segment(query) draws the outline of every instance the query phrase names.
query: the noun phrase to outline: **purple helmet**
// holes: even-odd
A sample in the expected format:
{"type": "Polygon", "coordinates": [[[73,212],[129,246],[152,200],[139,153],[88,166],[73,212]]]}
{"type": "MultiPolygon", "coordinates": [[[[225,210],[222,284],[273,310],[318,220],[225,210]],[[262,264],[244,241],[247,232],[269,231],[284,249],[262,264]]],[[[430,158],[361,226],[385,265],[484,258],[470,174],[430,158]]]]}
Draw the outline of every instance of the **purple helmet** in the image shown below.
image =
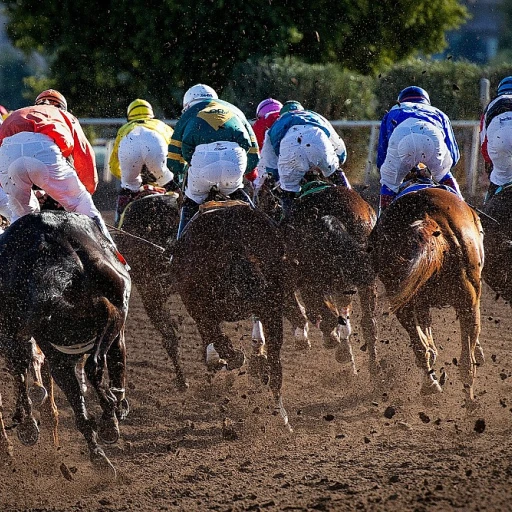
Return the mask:
{"type": "Polygon", "coordinates": [[[256,114],[257,118],[261,118],[272,112],[279,112],[283,105],[279,101],[272,98],[268,98],[260,102],[256,110],[256,114]]]}

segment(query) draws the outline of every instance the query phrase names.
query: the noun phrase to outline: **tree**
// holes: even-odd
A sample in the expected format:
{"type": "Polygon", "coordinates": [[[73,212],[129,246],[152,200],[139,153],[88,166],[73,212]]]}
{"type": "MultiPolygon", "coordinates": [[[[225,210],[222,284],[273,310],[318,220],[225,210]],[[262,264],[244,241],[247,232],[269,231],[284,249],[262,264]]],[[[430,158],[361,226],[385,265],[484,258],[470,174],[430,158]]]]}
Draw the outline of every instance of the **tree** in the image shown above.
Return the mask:
{"type": "Polygon", "coordinates": [[[205,82],[220,90],[228,83],[233,66],[250,58],[293,55],[308,62],[335,63],[366,74],[417,52],[430,53],[440,51],[445,45],[444,32],[463,23],[467,11],[455,0],[382,0],[378,2],[367,0],[290,0],[261,2],[242,0],[189,0],[185,2],[166,0],[153,4],[140,0],[121,1],[90,0],[83,2],[64,0],[6,0],[5,5],[9,18],[8,33],[15,45],[27,53],[37,50],[48,56],[50,82],[68,97],[70,105],[82,115],[122,115],[127,104],[136,97],[148,99],[159,113],[169,117],[178,115],[183,91],[193,83],[205,82]]]}

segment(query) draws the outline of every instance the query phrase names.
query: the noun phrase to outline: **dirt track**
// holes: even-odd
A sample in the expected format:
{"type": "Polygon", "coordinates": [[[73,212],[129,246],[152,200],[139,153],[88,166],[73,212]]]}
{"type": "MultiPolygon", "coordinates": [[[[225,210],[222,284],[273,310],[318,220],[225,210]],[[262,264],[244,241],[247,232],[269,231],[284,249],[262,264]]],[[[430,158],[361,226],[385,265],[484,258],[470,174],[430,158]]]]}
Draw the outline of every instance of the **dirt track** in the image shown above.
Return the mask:
{"type": "MultiPolygon", "coordinates": [[[[456,359],[460,356],[458,325],[451,309],[436,311],[434,336],[440,352],[438,367],[443,366],[449,375],[444,394],[426,400],[419,396],[420,378],[404,333],[394,317],[379,314],[379,356],[384,369],[386,387],[378,393],[371,394],[365,354],[357,348],[362,345],[356,306],[353,339],[360,375],[351,379],[322,345],[313,329],[314,346],[310,352],[295,352],[288,323],[284,349],[284,400],[295,432],[289,435],[273,413],[268,391],[252,395],[245,372],[220,373],[209,383],[200,360],[199,337],[176,296],[170,305],[182,318],[182,356],[192,388],[182,395],[173,389],[171,366],[156,333],[148,321],[135,291],[132,297],[127,333],[129,356],[129,398],[132,410],[128,420],[121,426],[122,441],[105,449],[120,474],[116,482],[107,481],[91,469],[83,439],[75,429],[70,409],[59,392],[61,449],[57,451],[49,445],[46,428],[37,447],[25,448],[15,439],[15,459],[0,463],[0,510],[237,510],[512,510],[512,394],[512,320],[509,307],[484,286],[481,341],[488,360],[479,371],[476,388],[477,407],[468,413],[457,374],[456,359]],[[72,480],[66,480],[59,468],[63,462],[70,471],[72,480]]],[[[11,379],[0,365],[4,404],[8,415],[13,405],[11,379]]],[[[228,332],[248,348],[249,325],[230,324],[228,332]]],[[[90,410],[97,410],[93,396],[88,395],[90,410]]]]}

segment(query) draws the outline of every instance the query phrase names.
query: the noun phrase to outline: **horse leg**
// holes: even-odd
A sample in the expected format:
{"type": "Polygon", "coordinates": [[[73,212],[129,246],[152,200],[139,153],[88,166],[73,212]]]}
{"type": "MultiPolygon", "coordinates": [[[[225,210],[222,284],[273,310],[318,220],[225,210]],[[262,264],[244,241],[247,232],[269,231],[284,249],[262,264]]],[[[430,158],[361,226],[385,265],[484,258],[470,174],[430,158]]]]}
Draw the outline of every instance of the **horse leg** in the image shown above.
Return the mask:
{"type": "Polygon", "coordinates": [[[116,414],[120,420],[124,420],[128,416],[129,410],[129,403],[125,396],[126,388],[126,348],[125,343],[124,328],[123,328],[107,353],[107,364],[110,381],[110,390],[116,398],[117,406],[116,414]]]}
{"type": "Polygon", "coordinates": [[[13,447],[7,435],[3,419],[3,407],[1,393],[0,395],[0,456],[5,455],[12,457],[13,455],[13,447]]]}
{"type": "Polygon", "coordinates": [[[219,322],[215,320],[209,319],[203,316],[200,320],[196,322],[198,330],[201,336],[203,343],[206,347],[208,357],[208,347],[212,346],[220,359],[226,361],[226,368],[229,370],[233,370],[241,367],[245,361],[245,357],[242,351],[234,348],[230,339],[222,330],[219,322]]]}
{"type": "Polygon", "coordinates": [[[154,327],[159,331],[162,336],[163,346],[167,352],[171,360],[175,370],[176,378],[176,388],[180,391],[185,391],[189,388],[181,363],[179,353],[179,347],[178,326],[174,320],[170,316],[168,312],[165,312],[162,306],[167,298],[167,294],[160,283],[156,282],[152,282],[150,286],[139,286],[137,287],[146,312],[154,327]]]}
{"type": "Polygon", "coordinates": [[[43,424],[46,423],[52,426],[52,430],[53,442],[55,447],[59,447],[58,424],[58,410],[54,398],[54,385],[49,366],[48,360],[46,358],[41,367],[41,374],[42,382],[47,392],[48,396],[47,400],[43,403],[41,410],[41,417],[43,424]]]}
{"type": "Polygon", "coordinates": [[[477,346],[481,350],[478,339],[480,331],[480,314],[479,301],[478,303],[467,309],[458,309],[457,312],[459,317],[461,333],[461,355],[459,363],[459,375],[461,380],[470,400],[474,400],[474,385],[478,360],[476,356],[478,353],[477,346]]]}
{"type": "Polygon", "coordinates": [[[267,363],[270,376],[269,384],[275,400],[277,409],[284,422],[285,426],[292,431],[289,421],[288,415],[283,405],[282,394],[281,388],[283,379],[281,357],[281,351],[283,340],[283,316],[282,312],[274,312],[270,311],[265,313],[263,321],[267,334],[267,363]]]}
{"type": "Polygon", "coordinates": [[[338,362],[342,364],[350,364],[354,375],[357,375],[357,371],[352,347],[350,341],[350,336],[352,332],[350,317],[352,309],[351,299],[350,296],[343,295],[340,306],[338,310],[338,320],[335,333],[331,333],[330,338],[334,337],[338,339],[338,344],[336,347],[335,357],[338,362]]]}
{"type": "Polygon", "coordinates": [[[296,350],[308,350],[312,347],[309,338],[309,326],[305,307],[301,301],[300,293],[296,288],[297,277],[294,268],[290,266],[286,268],[284,282],[289,284],[285,285],[283,305],[284,307],[284,315],[291,324],[295,343],[296,350]]]}
{"type": "Polygon", "coordinates": [[[47,399],[48,394],[43,384],[41,372],[42,365],[43,365],[46,358],[33,338],[30,341],[32,354],[32,359],[31,363],[34,375],[34,381],[29,390],[30,399],[35,407],[39,407],[47,399]]]}
{"type": "Polygon", "coordinates": [[[75,375],[80,385],[82,393],[84,396],[88,391],[86,380],[84,369],[85,364],[88,354],[83,355],[76,364],[74,370],[75,375]]]}
{"type": "Polygon", "coordinates": [[[421,389],[421,394],[427,395],[442,392],[442,388],[435,374],[434,365],[437,355],[437,350],[434,344],[432,334],[432,320],[429,306],[422,306],[409,304],[404,307],[396,311],[396,316],[401,324],[408,333],[415,356],[417,366],[424,371],[424,382],[421,389]]]}
{"type": "MultiPolygon", "coordinates": [[[[60,360],[51,360],[52,376],[65,395],[73,410],[77,429],[82,433],[88,445],[90,458],[92,464],[99,469],[109,471],[115,478],[116,474],[116,470],[105,454],[102,448],[98,445],[96,429],[96,423],[93,418],[89,418],[79,383],[74,374],[74,365],[70,366],[68,362],[60,360]]],[[[91,355],[88,359],[92,359],[91,355]]]]}
{"type": "Polygon", "coordinates": [[[361,325],[363,333],[364,344],[362,349],[368,352],[370,377],[375,383],[379,375],[379,368],[377,362],[377,349],[376,349],[378,338],[376,314],[377,306],[377,284],[375,282],[368,286],[358,288],[361,310],[361,325]]]}
{"type": "Polygon", "coordinates": [[[29,397],[28,380],[29,371],[32,360],[32,344],[24,340],[19,340],[15,338],[4,347],[4,353],[8,365],[14,377],[17,389],[16,408],[13,417],[13,421],[17,426],[17,434],[21,443],[27,446],[31,446],[35,444],[39,437],[39,429],[36,421],[32,413],[32,404],[29,397]]]}
{"type": "Polygon", "coordinates": [[[263,329],[263,325],[259,317],[253,315],[252,319],[253,325],[251,339],[252,348],[248,366],[249,368],[249,376],[257,378],[262,378],[267,359],[266,352],[266,345],[265,334],[263,329]]]}

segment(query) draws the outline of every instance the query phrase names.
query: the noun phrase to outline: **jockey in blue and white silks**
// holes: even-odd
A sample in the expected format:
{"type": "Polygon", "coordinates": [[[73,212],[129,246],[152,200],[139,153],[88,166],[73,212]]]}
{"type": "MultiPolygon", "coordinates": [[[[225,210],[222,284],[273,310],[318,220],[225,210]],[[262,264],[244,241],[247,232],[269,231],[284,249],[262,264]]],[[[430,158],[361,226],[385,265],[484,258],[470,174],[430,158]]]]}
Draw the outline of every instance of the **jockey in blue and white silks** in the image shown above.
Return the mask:
{"type": "Polygon", "coordinates": [[[410,170],[420,163],[425,164],[430,170],[435,181],[451,187],[461,196],[459,187],[450,169],[459,161],[460,153],[449,118],[439,109],[431,105],[428,93],[420,87],[412,86],[401,91],[398,97],[398,103],[386,113],[381,122],[377,159],[377,166],[380,171],[381,178],[380,213],[386,208],[394,198],[404,178],[410,170]]]}
{"type": "Polygon", "coordinates": [[[300,191],[300,183],[307,172],[312,168],[319,168],[324,176],[333,178],[335,183],[350,187],[349,183],[340,167],[345,163],[347,155],[345,143],[332,126],[324,117],[317,113],[303,108],[301,104],[295,101],[287,101],[280,112],[280,116],[266,133],[258,169],[259,178],[255,185],[256,190],[260,187],[265,175],[272,175],[279,183],[283,192],[282,199],[282,204],[285,216],[296,193],[300,191]]]}

